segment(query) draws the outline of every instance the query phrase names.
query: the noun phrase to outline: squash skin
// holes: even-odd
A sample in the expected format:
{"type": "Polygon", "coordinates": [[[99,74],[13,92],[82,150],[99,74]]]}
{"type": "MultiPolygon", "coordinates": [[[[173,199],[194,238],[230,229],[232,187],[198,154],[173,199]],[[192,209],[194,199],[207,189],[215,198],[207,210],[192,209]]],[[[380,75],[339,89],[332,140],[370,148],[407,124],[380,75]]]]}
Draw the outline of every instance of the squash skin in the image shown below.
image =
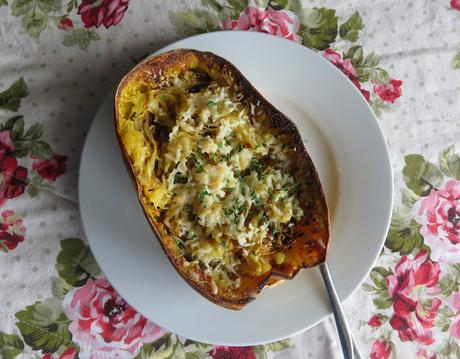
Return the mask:
{"type": "MultiPolygon", "coordinates": [[[[114,102],[114,119],[115,131],[125,164],[135,184],[137,195],[145,216],[172,265],[190,286],[203,296],[217,305],[236,310],[241,309],[256,298],[257,294],[266,286],[270,286],[281,280],[294,278],[301,268],[312,267],[324,262],[329,240],[329,214],[325,198],[317,172],[312,161],[307,152],[298,130],[294,123],[266,100],[249,82],[236,67],[226,60],[212,53],[186,49],[177,49],[145,60],[132,69],[121,81],[117,89],[114,102]],[[298,197],[305,214],[301,220],[296,223],[294,231],[295,235],[290,247],[284,251],[287,260],[280,265],[274,265],[269,271],[258,276],[242,277],[241,292],[234,295],[213,294],[212,287],[203,272],[196,278],[192,278],[184,267],[185,259],[175,256],[175,243],[167,233],[165,226],[150,215],[143,200],[142,188],[137,180],[132,161],[124,147],[118,127],[119,107],[123,90],[126,86],[134,81],[159,84],[162,80],[165,71],[184,71],[198,67],[216,75],[229,73],[232,81],[229,85],[236,85],[242,95],[242,102],[253,104],[264,111],[274,132],[288,139],[288,146],[293,150],[292,155],[295,156],[297,178],[302,181],[303,189],[298,197]]],[[[226,81],[221,75],[218,81],[226,81]]]]}

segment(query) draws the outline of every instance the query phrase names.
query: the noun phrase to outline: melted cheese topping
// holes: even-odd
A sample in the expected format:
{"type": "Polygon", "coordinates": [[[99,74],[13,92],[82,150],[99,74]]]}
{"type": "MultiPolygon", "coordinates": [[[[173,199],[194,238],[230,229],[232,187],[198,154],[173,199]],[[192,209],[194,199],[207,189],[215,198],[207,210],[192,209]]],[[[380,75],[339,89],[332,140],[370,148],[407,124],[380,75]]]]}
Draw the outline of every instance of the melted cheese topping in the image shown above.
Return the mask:
{"type": "Polygon", "coordinates": [[[272,132],[263,120],[264,116],[255,106],[242,103],[233,88],[222,86],[199,73],[189,71],[179,76],[171,76],[166,85],[156,88],[144,83],[132,83],[123,90],[119,110],[118,128],[125,148],[131,159],[137,179],[143,191],[143,199],[149,214],[164,224],[175,241],[177,255],[184,258],[191,274],[199,267],[208,276],[215,293],[239,287],[241,273],[260,275],[270,270],[272,264],[283,264],[282,242],[294,224],[303,214],[297,199],[297,186],[289,170],[288,148],[272,132]]]}

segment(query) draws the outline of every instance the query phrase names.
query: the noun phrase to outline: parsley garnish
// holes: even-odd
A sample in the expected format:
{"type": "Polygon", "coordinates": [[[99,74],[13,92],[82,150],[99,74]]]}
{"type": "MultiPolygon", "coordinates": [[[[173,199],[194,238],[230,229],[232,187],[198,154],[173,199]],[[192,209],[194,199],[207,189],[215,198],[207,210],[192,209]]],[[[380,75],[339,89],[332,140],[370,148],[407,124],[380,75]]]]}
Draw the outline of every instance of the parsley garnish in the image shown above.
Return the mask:
{"type": "Polygon", "coordinates": [[[217,104],[216,103],[212,101],[208,101],[207,105],[208,107],[217,106],[217,104]]]}
{"type": "Polygon", "coordinates": [[[200,154],[198,152],[197,154],[193,154],[195,169],[195,170],[197,173],[201,173],[203,170],[202,158],[200,154]]]}
{"type": "Polygon", "coordinates": [[[239,205],[238,199],[234,198],[233,203],[231,208],[224,208],[224,211],[225,215],[232,217],[233,217],[232,220],[234,224],[237,224],[238,220],[238,216],[247,208],[244,205],[240,206],[239,205]]]}
{"type": "Polygon", "coordinates": [[[203,202],[206,195],[210,195],[209,194],[206,190],[204,190],[200,192],[199,195],[199,202],[201,203],[203,202]]]}
{"type": "Polygon", "coordinates": [[[251,194],[251,199],[252,199],[255,206],[259,207],[261,205],[261,201],[259,197],[258,197],[254,191],[252,191],[251,194]]]}
{"type": "Polygon", "coordinates": [[[249,166],[247,170],[248,170],[248,172],[256,171],[257,172],[261,170],[262,169],[262,165],[258,160],[253,158],[251,161],[249,166]]]}

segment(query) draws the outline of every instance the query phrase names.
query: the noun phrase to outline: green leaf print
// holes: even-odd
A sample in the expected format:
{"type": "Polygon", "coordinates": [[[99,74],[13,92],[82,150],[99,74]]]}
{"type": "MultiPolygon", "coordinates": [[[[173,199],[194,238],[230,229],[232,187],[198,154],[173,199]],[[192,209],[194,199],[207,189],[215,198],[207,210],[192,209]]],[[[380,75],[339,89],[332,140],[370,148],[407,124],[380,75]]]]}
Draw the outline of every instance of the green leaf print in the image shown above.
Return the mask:
{"type": "Polygon", "coordinates": [[[51,291],[54,297],[58,299],[63,300],[66,294],[71,291],[74,287],[67,283],[66,281],[59,277],[52,277],[51,282],[52,282],[51,291]]]}
{"type": "Polygon", "coordinates": [[[41,191],[45,191],[49,192],[53,191],[54,188],[52,184],[48,181],[37,175],[32,175],[34,176],[29,177],[29,181],[27,185],[27,191],[30,197],[33,198],[38,196],[41,191]]]}
{"type": "Polygon", "coordinates": [[[320,8],[316,8],[309,9],[304,9],[299,13],[300,26],[299,35],[301,35],[303,39],[303,43],[305,46],[319,50],[324,50],[330,47],[330,44],[335,41],[338,31],[337,17],[334,9],[320,8]]]}
{"type": "Polygon", "coordinates": [[[401,191],[401,201],[403,205],[409,209],[411,209],[413,206],[421,197],[417,195],[412,191],[406,188],[403,188],[401,191]]]}
{"type": "Polygon", "coordinates": [[[443,332],[447,332],[449,329],[452,322],[452,320],[455,316],[455,314],[451,308],[447,306],[444,306],[439,310],[438,315],[435,321],[435,326],[439,328],[443,332]]]}
{"type": "Polygon", "coordinates": [[[288,3],[288,0],[270,0],[268,4],[268,6],[269,6],[275,10],[281,10],[285,9],[288,3]]]}
{"type": "Polygon", "coordinates": [[[269,0],[271,1],[264,0],[255,1],[257,5],[262,8],[266,8],[268,6],[275,10],[283,10],[290,11],[296,14],[302,9],[302,5],[300,0],[269,0]]]}
{"type": "Polygon", "coordinates": [[[376,267],[371,270],[370,277],[374,285],[365,282],[362,286],[362,290],[377,296],[373,300],[374,305],[379,309],[386,309],[392,306],[392,302],[389,296],[386,278],[389,275],[393,273],[391,270],[380,267],[376,267]]]}
{"type": "Polygon", "coordinates": [[[257,359],[267,359],[267,353],[265,348],[264,345],[258,345],[253,347],[253,352],[256,358],[257,359]]]}
{"type": "Polygon", "coordinates": [[[365,56],[361,45],[355,45],[348,49],[343,55],[344,59],[345,58],[351,59],[352,63],[356,70],[357,74],[357,78],[359,82],[366,82],[370,80],[376,83],[387,83],[390,81],[390,77],[387,72],[383,69],[377,66],[379,62],[379,58],[376,54],[372,52],[365,56]]]}
{"type": "Polygon", "coordinates": [[[185,352],[185,359],[208,359],[209,357],[209,355],[205,353],[195,352],[185,352]]]}
{"type": "Polygon", "coordinates": [[[460,181],[460,155],[455,152],[455,147],[452,145],[445,149],[440,152],[438,160],[441,170],[446,176],[454,178],[460,181]]]}
{"type": "Polygon", "coordinates": [[[24,123],[23,116],[19,115],[12,117],[8,119],[4,125],[2,126],[2,130],[6,130],[10,131],[10,136],[13,141],[17,140],[19,138],[23,135],[24,129],[24,123]]]}
{"type": "Polygon", "coordinates": [[[50,146],[50,145],[43,141],[35,141],[31,142],[30,152],[32,157],[46,160],[52,158],[54,153],[50,146]]]}
{"type": "Polygon", "coordinates": [[[96,41],[100,39],[100,37],[95,31],[84,28],[82,29],[74,29],[66,32],[66,34],[62,43],[66,46],[74,46],[78,45],[80,49],[85,50],[89,45],[92,41],[96,41]]]}
{"type": "Polygon", "coordinates": [[[189,12],[177,13],[170,12],[169,17],[171,22],[174,27],[177,34],[182,37],[189,36],[202,33],[215,31],[219,30],[219,22],[217,16],[209,12],[200,10],[194,10],[189,12]]]}
{"type": "Polygon", "coordinates": [[[413,154],[405,156],[405,165],[403,169],[403,178],[408,188],[412,190],[416,194],[420,196],[426,196],[430,193],[431,189],[435,188],[441,185],[443,178],[441,171],[432,163],[424,159],[423,155],[413,154]]]}
{"type": "Polygon", "coordinates": [[[286,6],[285,5],[285,10],[287,10],[297,14],[301,11],[302,7],[302,4],[300,0],[288,0],[286,6]]]}
{"type": "Polygon", "coordinates": [[[380,98],[376,98],[372,100],[371,99],[370,103],[373,110],[376,115],[376,116],[380,116],[382,113],[383,112],[390,112],[394,111],[394,108],[390,103],[382,101],[380,98]]]}
{"type": "Polygon", "coordinates": [[[14,112],[19,110],[22,98],[26,97],[29,93],[25,82],[22,77],[17,80],[6,90],[0,93],[0,109],[4,109],[9,110],[14,112]]]}
{"type": "Polygon", "coordinates": [[[67,13],[70,13],[75,7],[76,9],[78,5],[78,1],[76,0],[69,0],[67,3],[66,10],[67,8],[67,13]]]}
{"type": "Polygon", "coordinates": [[[277,342],[269,343],[264,345],[267,350],[269,351],[276,352],[280,352],[287,349],[291,347],[291,345],[289,339],[284,339],[286,340],[275,341],[277,342]]]}
{"type": "Polygon", "coordinates": [[[37,140],[43,135],[43,125],[39,123],[35,123],[27,130],[24,137],[26,138],[24,139],[37,140]]]}
{"type": "Polygon", "coordinates": [[[24,15],[21,21],[23,27],[26,32],[31,36],[35,38],[38,38],[42,31],[47,27],[48,21],[48,17],[41,11],[35,8],[34,10],[29,12],[24,15]]]}
{"type": "Polygon", "coordinates": [[[453,69],[460,69],[460,51],[458,52],[454,55],[454,56],[452,60],[452,65],[453,69]]]}
{"type": "Polygon", "coordinates": [[[223,10],[223,6],[216,0],[201,0],[201,4],[218,12],[222,11],[223,10]]]}
{"type": "Polygon", "coordinates": [[[24,345],[20,337],[16,335],[0,332],[0,358],[7,359],[13,359],[21,353],[24,348],[24,345]]]}
{"type": "Polygon", "coordinates": [[[394,211],[393,214],[389,231],[384,245],[393,252],[398,252],[402,255],[406,255],[412,253],[414,249],[419,248],[423,245],[423,238],[420,234],[420,225],[408,215],[404,215],[397,211],[394,211]]]}
{"type": "Polygon", "coordinates": [[[450,297],[453,293],[458,291],[460,286],[460,265],[459,264],[450,266],[446,269],[447,273],[444,273],[443,277],[439,281],[438,286],[440,290],[439,294],[446,297],[450,297]]]}
{"type": "MultiPolygon", "coordinates": [[[[369,73],[369,77],[374,83],[381,84],[385,84],[389,82],[390,81],[390,77],[386,70],[383,69],[378,67],[370,67],[368,73],[369,73]]],[[[359,71],[357,68],[357,72],[359,73],[359,71]]]]}
{"type": "Polygon", "coordinates": [[[46,13],[60,11],[61,9],[61,0],[36,0],[37,5],[40,9],[46,13]]]}
{"type": "Polygon", "coordinates": [[[8,4],[7,0],[0,0],[0,6],[7,6],[8,4]]]}
{"type": "Polygon", "coordinates": [[[438,351],[436,357],[438,359],[445,359],[460,358],[460,348],[457,343],[456,343],[454,338],[450,338],[443,347],[439,350],[438,351]]]}
{"type": "Polygon", "coordinates": [[[359,37],[359,32],[364,26],[361,17],[358,12],[355,12],[339,27],[339,34],[342,39],[347,40],[352,42],[356,42],[359,37]]]}
{"type": "Polygon", "coordinates": [[[16,317],[19,321],[16,324],[20,331],[25,342],[35,350],[41,350],[45,353],[54,353],[63,345],[67,347],[75,345],[71,341],[71,335],[68,329],[68,325],[70,322],[63,312],[61,306],[61,301],[55,298],[51,298],[41,302],[37,302],[23,310],[16,313],[16,317]]]}
{"type": "Polygon", "coordinates": [[[249,2],[249,0],[227,0],[227,3],[239,13],[240,13],[248,6],[249,2]]]}
{"type": "Polygon", "coordinates": [[[178,356],[175,355],[176,344],[173,343],[172,335],[169,333],[163,336],[152,343],[146,344],[143,345],[138,355],[133,359],[149,359],[153,358],[158,359],[174,358],[178,356]]]}
{"type": "Polygon", "coordinates": [[[61,241],[61,250],[57,257],[56,268],[61,278],[65,280],[69,284],[75,287],[83,286],[89,278],[100,276],[100,271],[89,248],[81,239],[75,238],[69,238],[61,241]]]}

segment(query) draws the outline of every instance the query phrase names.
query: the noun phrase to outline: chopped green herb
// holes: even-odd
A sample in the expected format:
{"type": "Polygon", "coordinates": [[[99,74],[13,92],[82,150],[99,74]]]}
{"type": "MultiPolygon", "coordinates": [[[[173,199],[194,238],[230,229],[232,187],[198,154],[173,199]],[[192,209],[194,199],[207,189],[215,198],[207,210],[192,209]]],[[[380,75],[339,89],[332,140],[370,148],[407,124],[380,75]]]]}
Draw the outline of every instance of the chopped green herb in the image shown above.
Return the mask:
{"type": "Polygon", "coordinates": [[[200,192],[199,197],[199,201],[201,204],[204,200],[205,196],[209,194],[206,190],[204,190],[200,192]]]}
{"type": "Polygon", "coordinates": [[[203,167],[202,158],[200,154],[198,152],[197,154],[193,154],[194,163],[195,167],[195,171],[198,173],[201,173],[203,171],[203,167]]]}
{"type": "Polygon", "coordinates": [[[220,140],[217,144],[217,146],[220,150],[222,148],[223,144],[220,140]]]}
{"type": "Polygon", "coordinates": [[[247,170],[249,172],[255,171],[257,172],[261,170],[262,169],[262,165],[258,160],[253,158],[251,161],[249,166],[247,170]]]}
{"type": "Polygon", "coordinates": [[[251,193],[251,198],[253,201],[254,205],[258,207],[259,206],[261,205],[261,200],[256,194],[253,190],[251,193]]]}
{"type": "Polygon", "coordinates": [[[223,210],[225,215],[232,217],[232,222],[236,224],[238,223],[238,218],[241,213],[243,213],[246,209],[245,205],[243,205],[239,206],[239,202],[237,198],[233,199],[232,207],[230,208],[224,208],[223,210]]]}
{"type": "Polygon", "coordinates": [[[207,105],[208,107],[217,106],[217,104],[216,103],[212,101],[208,101],[207,105]]]}
{"type": "Polygon", "coordinates": [[[168,96],[166,95],[162,95],[161,98],[162,101],[166,102],[168,100],[168,96]]]}
{"type": "Polygon", "coordinates": [[[181,253],[183,255],[185,251],[185,249],[184,245],[180,239],[179,238],[175,238],[175,243],[178,249],[181,253]]]}

